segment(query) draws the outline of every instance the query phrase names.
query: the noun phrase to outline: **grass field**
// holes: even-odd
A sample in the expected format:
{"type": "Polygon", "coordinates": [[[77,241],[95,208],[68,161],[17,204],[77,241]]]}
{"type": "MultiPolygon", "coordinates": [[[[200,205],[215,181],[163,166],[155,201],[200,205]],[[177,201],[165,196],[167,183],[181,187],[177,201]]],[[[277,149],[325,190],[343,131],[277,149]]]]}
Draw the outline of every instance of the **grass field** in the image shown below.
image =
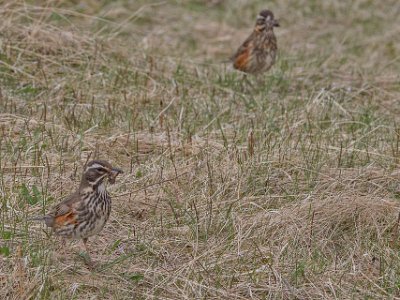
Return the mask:
{"type": "Polygon", "coordinates": [[[398,0],[374,1],[367,0],[197,1],[94,0],[24,1],[0,1],[0,299],[400,299],[400,21],[400,4],[398,0]],[[65,248],[42,224],[28,221],[28,217],[41,215],[78,186],[84,163],[90,158],[106,159],[126,171],[109,190],[113,197],[112,215],[104,230],[89,243],[97,267],[92,273],[83,262],[83,245],[78,241],[68,242],[65,248]],[[279,51],[277,64],[259,81],[251,77],[252,89],[242,81],[242,75],[223,62],[231,55],[252,30],[257,13],[264,8],[272,9],[282,26],[276,29],[279,51]]]}

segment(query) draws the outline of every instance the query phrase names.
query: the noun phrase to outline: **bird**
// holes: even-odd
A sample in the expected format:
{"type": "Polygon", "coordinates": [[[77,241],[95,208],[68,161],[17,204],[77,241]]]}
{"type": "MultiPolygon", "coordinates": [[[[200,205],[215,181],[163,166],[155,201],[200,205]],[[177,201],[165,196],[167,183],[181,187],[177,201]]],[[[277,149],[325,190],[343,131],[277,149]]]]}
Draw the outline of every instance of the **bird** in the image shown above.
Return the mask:
{"type": "Polygon", "coordinates": [[[104,160],[92,160],[86,164],[78,189],[73,193],[68,196],[62,201],[50,209],[50,211],[44,216],[32,218],[29,220],[40,220],[45,222],[46,226],[51,228],[54,233],[64,239],[82,239],[88,258],[87,264],[93,268],[93,263],[87,243],[89,238],[99,233],[103,228],[109,218],[111,210],[111,198],[105,187],[105,179],[107,178],[109,183],[114,184],[117,176],[123,172],[121,169],[113,167],[110,163],[104,160]]]}
{"type": "Polygon", "coordinates": [[[274,14],[269,10],[263,10],[258,14],[255,26],[251,34],[242,44],[231,58],[234,68],[248,74],[258,75],[267,71],[272,67],[275,62],[278,47],[277,46],[277,40],[273,29],[280,26],[279,22],[274,18],[274,14]]]}

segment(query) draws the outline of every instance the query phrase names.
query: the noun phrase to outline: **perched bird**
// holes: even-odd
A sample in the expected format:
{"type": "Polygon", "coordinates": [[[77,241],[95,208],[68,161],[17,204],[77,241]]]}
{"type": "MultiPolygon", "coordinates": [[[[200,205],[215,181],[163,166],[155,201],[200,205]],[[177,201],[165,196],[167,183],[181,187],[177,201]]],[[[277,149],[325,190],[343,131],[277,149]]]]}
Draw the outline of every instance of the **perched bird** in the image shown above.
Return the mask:
{"type": "Polygon", "coordinates": [[[52,228],[55,234],[64,238],[77,239],[82,239],[89,259],[89,265],[92,266],[92,262],[87,245],[88,238],[99,233],[102,229],[110,216],[111,206],[111,198],[105,187],[104,179],[107,178],[110,183],[115,183],[117,175],[124,172],[120,169],[114,168],[107,161],[101,160],[94,160],[87,163],[78,189],[61,202],[53,207],[48,214],[43,217],[34,218],[31,220],[43,220],[48,227],[52,228]]]}
{"type": "Polygon", "coordinates": [[[269,10],[262,10],[257,17],[257,20],[253,32],[238,49],[236,53],[231,58],[234,68],[243,72],[256,75],[265,72],[270,69],[275,62],[277,50],[277,41],[274,33],[273,28],[279,26],[279,22],[274,17],[273,13],[269,10]]]}

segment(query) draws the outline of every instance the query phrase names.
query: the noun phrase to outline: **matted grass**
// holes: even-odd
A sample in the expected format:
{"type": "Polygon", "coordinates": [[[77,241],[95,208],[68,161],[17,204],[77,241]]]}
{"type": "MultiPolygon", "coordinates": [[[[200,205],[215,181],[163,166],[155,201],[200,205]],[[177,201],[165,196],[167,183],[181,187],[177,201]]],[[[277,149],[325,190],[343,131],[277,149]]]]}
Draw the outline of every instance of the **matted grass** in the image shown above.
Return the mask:
{"type": "Polygon", "coordinates": [[[375,2],[371,1],[208,1],[6,1],[0,3],[0,205],[0,299],[372,299],[400,297],[399,197],[400,121],[400,1],[375,2]],[[114,200],[111,219],[100,235],[88,242],[98,267],[91,273],[83,263],[81,242],[71,242],[65,247],[40,224],[28,221],[28,217],[42,214],[77,187],[84,164],[89,157],[106,159],[125,171],[114,186],[108,186],[114,200]],[[243,76],[224,63],[250,32],[258,10],[270,8],[282,24],[276,31],[280,56],[274,68],[260,80],[250,78],[254,88],[241,81],[243,76]]]}

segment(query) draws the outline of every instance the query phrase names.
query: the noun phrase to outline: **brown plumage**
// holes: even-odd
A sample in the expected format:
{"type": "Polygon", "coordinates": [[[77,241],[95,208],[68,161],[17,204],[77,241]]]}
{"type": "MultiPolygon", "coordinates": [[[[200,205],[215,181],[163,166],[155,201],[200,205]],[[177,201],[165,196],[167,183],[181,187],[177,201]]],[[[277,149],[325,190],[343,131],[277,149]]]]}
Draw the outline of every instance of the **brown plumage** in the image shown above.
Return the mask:
{"type": "Polygon", "coordinates": [[[91,265],[90,255],[87,246],[87,242],[88,238],[99,233],[103,228],[109,217],[111,209],[111,198],[105,188],[104,180],[107,176],[109,183],[114,183],[116,178],[123,171],[117,168],[113,168],[107,161],[99,160],[93,160],[87,164],[81,180],[78,190],[73,193],[61,202],[52,208],[48,214],[43,217],[33,219],[44,220],[46,225],[52,228],[55,234],[64,238],[79,239],[83,240],[89,259],[91,265]]]}
{"type": "Polygon", "coordinates": [[[275,62],[277,50],[277,41],[274,33],[273,28],[279,26],[278,21],[274,19],[273,13],[269,10],[264,10],[259,13],[256,24],[252,33],[244,42],[237,51],[231,58],[234,68],[243,72],[250,74],[259,74],[269,70],[275,62]]]}

